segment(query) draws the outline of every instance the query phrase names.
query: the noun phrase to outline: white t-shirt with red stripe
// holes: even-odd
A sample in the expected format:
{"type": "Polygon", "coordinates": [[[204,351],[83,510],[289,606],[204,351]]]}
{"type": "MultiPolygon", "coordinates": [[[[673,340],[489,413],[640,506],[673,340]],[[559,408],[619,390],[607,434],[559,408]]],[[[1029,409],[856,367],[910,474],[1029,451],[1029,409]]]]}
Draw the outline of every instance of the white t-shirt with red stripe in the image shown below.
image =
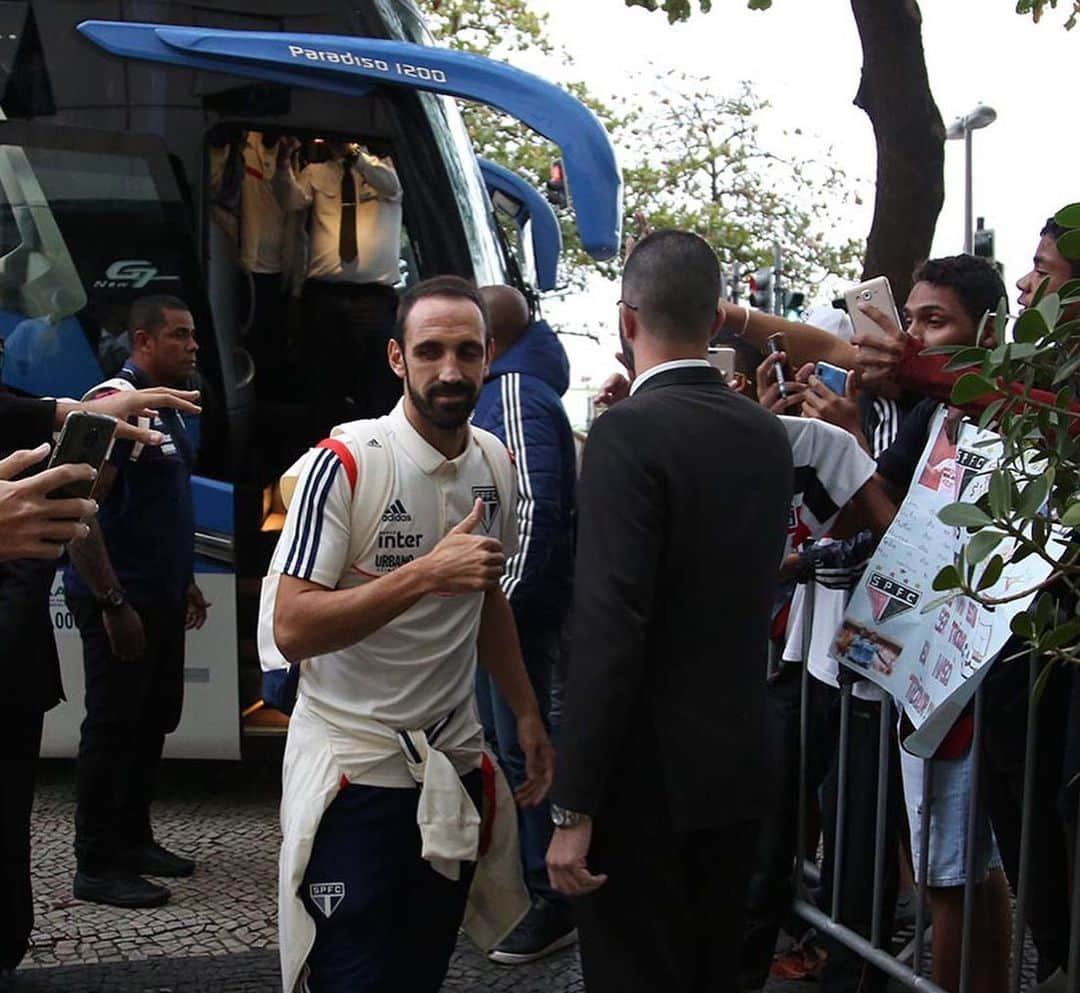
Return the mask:
{"type": "MultiPolygon", "coordinates": [[[[502,515],[495,481],[480,446],[471,433],[464,454],[450,461],[414,431],[400,403],[384,422],[395,469],[395,484],[387,506],[377,510],[381,518],[373,547],[353,563],[347,563],[353,492],[342,455],[331,447],[317,450],[299,477],[272,569],[334,589],[365,585],[426,554],[470,512],[477,497],[485,502],[485,516],[474,533],[500,539],[507,557],[517,549],[517,529],[504,530],[503,519],[513,522],[513,514],[502,515]]],[[[311,711],[348,734],[352,717],[372,719],[400,730],[428,729],[458,707],[473,707],[476,648],[483,594],[429,595],[353,647],[308,659],[301,668],[300,689],[311,711]]],[[[364,781],[379,786],[377,775],[364,781]]]]}
{"type": "MultiPolygon", "coordinates": [[[[876,462],[860,446],[854,436],[839,428],[815,419],[781,417],[791,442],[795,467],[795,493],[789,534],[790,550],[796,551],[807,539],[822,537],[832,525],[840,511],[876,471],[876,462]]],[[[813,677],[834,687],[838,685],[836,664],[827,653],[843,617],[847,598],[843,591],[827,589],[816,583],[808,666],[813,677]]],[[[805,586],[799,585],[792,600],[783,659],[790,662],[802,661],[807,613],[805,606],[805,586]]],[[[878,689],[869,683],[858,683],[853,690],[857,696],[878,700],[878,689]]]]}

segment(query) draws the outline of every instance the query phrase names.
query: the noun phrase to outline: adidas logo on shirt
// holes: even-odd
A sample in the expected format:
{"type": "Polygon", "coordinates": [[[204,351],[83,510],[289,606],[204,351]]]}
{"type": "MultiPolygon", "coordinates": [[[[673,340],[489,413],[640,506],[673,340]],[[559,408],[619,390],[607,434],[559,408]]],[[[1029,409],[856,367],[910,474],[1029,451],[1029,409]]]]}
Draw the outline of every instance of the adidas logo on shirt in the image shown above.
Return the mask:
{"type": "Polygon", "coordinates": [[[411,522],[413,519],[400,499],[395,499],[389,506],[382,516],[382,521],[399,523],[404,522],[411,522]]]}

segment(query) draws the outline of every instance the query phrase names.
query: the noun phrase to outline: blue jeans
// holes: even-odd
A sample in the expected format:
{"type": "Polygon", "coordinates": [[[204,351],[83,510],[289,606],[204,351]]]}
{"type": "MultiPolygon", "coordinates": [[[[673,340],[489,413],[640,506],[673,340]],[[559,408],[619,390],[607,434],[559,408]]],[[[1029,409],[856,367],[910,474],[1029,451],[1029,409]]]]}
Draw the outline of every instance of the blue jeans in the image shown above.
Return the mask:
{"type": "MultiPolygon", "coordinates": [[[[525,780],[525,760],[517,739],[516,718],[486,670],[477,668],[477,699],[478,711],[488,745],[497,755],[502,769],[512,789],[519,787],[525,780]]],[[[549,805],[546,799],[536,807],[519,810],[519,830],[525,879],[531,894],[559,902],[561,897],[551,889],[547,876],[545,856],[553,832],[549,805]]],[[[521,627],[519,636],[526,669],[546,726],[549,719],[552,674],[561,650],[561,632],[559,627],[541,628],[521,627]]]]}

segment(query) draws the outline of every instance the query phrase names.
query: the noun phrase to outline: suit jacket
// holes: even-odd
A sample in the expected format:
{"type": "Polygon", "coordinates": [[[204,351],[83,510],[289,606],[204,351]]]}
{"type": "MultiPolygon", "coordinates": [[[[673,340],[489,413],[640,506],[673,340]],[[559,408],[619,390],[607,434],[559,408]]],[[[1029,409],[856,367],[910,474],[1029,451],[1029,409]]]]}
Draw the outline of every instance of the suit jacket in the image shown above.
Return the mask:
{"type": "Polygon", "coordinates": [[[571,658],[552,800],[561,806],[594,815],[633,808],[633,796],[667,807],[663,820],[678,832],[712,828],[762,815],[771,803],[772,765],[765,722],[765,688],[769,619],[785,539],[792,487],[792,457],[786,433],[776,417],[730,390],[712,368],[690,367],[658,372],[629,397],[597,420],[586,443],[578,494],[579,522],[571,658]]]}
{"type": "MultiPolygon", "coordinates": [[[[28,560],[0,561],[0,671],[6,706],[35,713],[47,711],[63,698],[59,665],[55,644],[49,596],[57,567],[56,561],[28,560]]],[[[32,448],[52,439],[56,402],[14,396],[0,389],[0,458],[15,450],[32,448]]]]}

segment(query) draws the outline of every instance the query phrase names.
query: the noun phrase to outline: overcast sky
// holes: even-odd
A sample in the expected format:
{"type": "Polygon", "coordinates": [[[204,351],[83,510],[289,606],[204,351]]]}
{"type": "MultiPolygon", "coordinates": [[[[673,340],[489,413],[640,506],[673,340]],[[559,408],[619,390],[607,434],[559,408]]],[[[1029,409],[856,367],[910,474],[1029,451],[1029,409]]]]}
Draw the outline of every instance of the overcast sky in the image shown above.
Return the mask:
{"type": "MultiPolygon", "coordinates": [[[[765,125],[771,133],[795,126],[820,138],[822,156],[831,148],[835,161],[853,176],[872,181],[875,168],[874,142],[868,117],[852,105],[861,67],[861,49],[848,0],[776,0],[770,12],[747,11],[744,0],[714,0],[712,12],[670,28],[662,15],[625,7],[622,0],[534,0],[534,7],[550,14],[550,35],[574,57],[573,77],[586,80],[598,97],[618,91],[632,74],[653,69],[658,74],[677,69],[709,76],[723,93],[745,78],[773,105],[765,125]]],[[[1009,288],[1028,269],[1042,221],[1060,205],[1080,199],[1080,176],[1074,152],[1080,147],[1075,106],[1068,98],[1080,54],[1080,29],[1064,32],[1060,13],[1049,14],[1038,27],[1014,13],[1014,0],[922,0],[923,36],[932,91],[946,123],[983,101],[998,110],[997,122],[974,135],[974,209],[996,232],[996,248],[1009,288]],[[1070,164],[1052,162],[1054,146],[1074,149],[1070,164]]],[[[938,255],[962,251],[964,187],[963,141],[946,145],[946,198],[932,250],[938,255]]],[[[611,338],[600,345],[569,341],[575,381],[590,375],[595,382],[613,369],[611,338]]],[[[593,290],[593,300],[548,309],[562,323],[614,311],[615,294],[593,290]]],[[[837,217],[838,234],[863,238],[870,227],[872,194],[862,210],[837,217]]],[[[539,59],[526,66],[554,79],[566,71],[539,59]]]]}

